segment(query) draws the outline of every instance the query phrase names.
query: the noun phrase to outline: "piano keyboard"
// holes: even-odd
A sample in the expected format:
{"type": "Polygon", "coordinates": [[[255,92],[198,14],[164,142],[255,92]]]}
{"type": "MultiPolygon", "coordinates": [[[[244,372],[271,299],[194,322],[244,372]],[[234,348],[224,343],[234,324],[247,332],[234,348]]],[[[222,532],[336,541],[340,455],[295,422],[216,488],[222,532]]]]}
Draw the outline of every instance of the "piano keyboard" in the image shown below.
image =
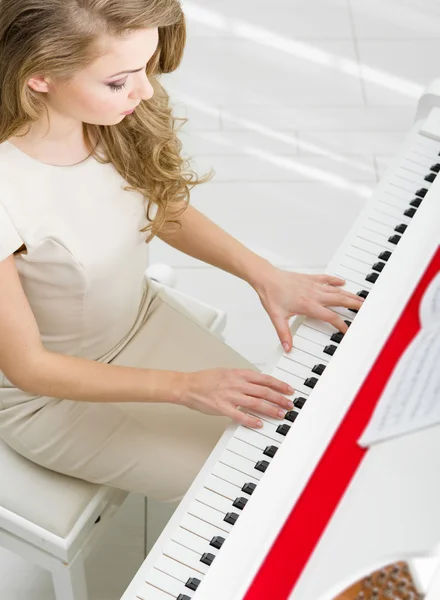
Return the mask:
{"type": "MultiPolygon", "coordinates": [[[[284,421],[256,414],[265,424],[258,430],[239,425],[231,425],[220,440],[123,596],[121,600],[202,600],[197,590],[227,540],[232,543],[235,522],[246,514],[246,506],[268,469],[276,469],[278,450],[294,428],[300,426],[300,412],[314,393],[322,375],[343,342],[345,337],[330,325],[314,319],[296,317],[291,325],[294,333],[292,352],[286,353],[279,347],[266,372],[290,384],[296,390],[293,395],[294,409],[286,413],[284,421]]],[[[345,278],[344,288],[365,298],[372,293],[377,279],[386,276],[388,263],[440,171],[440,109],[434,108],[426,120],[415,124],[398,154],[328,267],[326,273],[345,278]]],[[[356,316],[356,312],[343,308],[334,308],[350,325],[356,316]]]]}

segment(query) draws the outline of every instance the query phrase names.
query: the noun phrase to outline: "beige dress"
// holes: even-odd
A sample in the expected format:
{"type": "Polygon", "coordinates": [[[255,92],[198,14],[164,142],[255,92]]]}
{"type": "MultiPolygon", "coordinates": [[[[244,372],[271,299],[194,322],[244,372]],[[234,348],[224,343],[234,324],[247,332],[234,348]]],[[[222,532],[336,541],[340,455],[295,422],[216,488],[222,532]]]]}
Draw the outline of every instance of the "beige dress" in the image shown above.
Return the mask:
{"type": "MultiPolygon", "coordinates": [[[[39,328],[43,345],[50,351],[123,366],[189,371],[218,367],[257,369],[202,326],[176,302],[143,276],[148,264],[148,246],[141,230],[147,223],[142,194],[122,190],[126,182],[111,164],[103,165],[91,157],[73,166],[50,166],[33,159],[8,142],[0,143],[0,261],[25,244],[27,252],[15,256],[18,273],[39,328]]],[[[9,446],[30,460],[52,470],[82,479],[172,501],[182,497],[230,421],[226,418],[209,416],[180,406],[158,403],[95,403],[32,395],[16,388],[0,370],[0,435],[9,446]]]]}

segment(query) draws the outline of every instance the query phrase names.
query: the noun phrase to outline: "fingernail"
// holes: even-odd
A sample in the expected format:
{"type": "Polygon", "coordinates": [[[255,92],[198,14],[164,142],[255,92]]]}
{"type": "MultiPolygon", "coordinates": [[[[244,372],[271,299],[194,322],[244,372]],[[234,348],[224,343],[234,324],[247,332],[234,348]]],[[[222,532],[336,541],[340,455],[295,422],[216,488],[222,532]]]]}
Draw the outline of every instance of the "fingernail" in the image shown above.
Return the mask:
{"type": "Polygon", "coordinates": [[[278,415],[280,418],[284,418],[285,414],[285,411],[280,410],[279,412],[278,410],[278,415]]]}
{"type": "Polygon", "coordinates": [[[290,386],[288,386],[288,391],[290,394],[294,393],[295,390],[290,386]]]}
{"type": "Polygon", "coordinates": [[[257,423],[257,427],[261,428],[262,426],[263,428],[263,423],[262,421],[258,421],[257,423]]]}
{"type": "Polygon", "coordinates": [[[289,401],[285,404],[287,404],[288,408],[293,408],[294,405],[292,401],[289,401]]]}
{"type": "Polygon", "coordinates": [[[287,352],[289,351],[289,346],[287,342],[285,342],[283,343],[283,347],[286,353],[287,352]]]}

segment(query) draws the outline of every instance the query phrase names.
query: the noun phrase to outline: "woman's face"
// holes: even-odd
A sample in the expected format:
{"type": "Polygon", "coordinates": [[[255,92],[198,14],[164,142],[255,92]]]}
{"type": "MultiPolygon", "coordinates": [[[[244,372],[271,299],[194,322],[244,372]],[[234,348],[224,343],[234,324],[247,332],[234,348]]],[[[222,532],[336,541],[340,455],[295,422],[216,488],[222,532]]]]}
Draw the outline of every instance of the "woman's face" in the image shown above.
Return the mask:
{"type": "Polygon", "coordinates": [[[74,78],[67,83],[59,83],[49,77],[35,77],[28,81],[34,91],[45,92],[44,99],[49,108],[55,111],[61,116],[92,124],[107,125],[117,124],[126,117],[123,113],[135,108],[143,100],[149,100],[153,95],[153,89],[146,75],[146,66],[156,50],[158,42],[158,28],[150,28],[128,33],[122,38],[107,38],[103,41],[107,52],[88,67],[76,74],[74,78]]]}

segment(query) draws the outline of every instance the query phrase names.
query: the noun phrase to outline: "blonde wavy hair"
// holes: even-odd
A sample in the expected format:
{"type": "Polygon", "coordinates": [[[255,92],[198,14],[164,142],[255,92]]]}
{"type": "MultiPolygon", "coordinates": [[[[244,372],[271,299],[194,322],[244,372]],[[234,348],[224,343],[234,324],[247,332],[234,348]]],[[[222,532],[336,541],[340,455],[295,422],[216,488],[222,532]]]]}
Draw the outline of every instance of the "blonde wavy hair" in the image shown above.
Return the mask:
{"type": "Polygon", "coordinates": [[[149,243],[167,223],[182,224],[178,219],[188,207],[191,188],[210,179],[212,172],[200,178],[190,167],[189,159],[181,156],[182,143],[178,137],[178,122],[186,123],[187,119],[173,116],[168,94],[158,80],[160,74],[173,72],[181,62],[186,40],[186,27],[184,15],[179,0],[0,0],[0,143],[13,136],[18,136],[24,127],[39,119],[47,109],[41,98],[26,84],[32,76],[43,74],[61,82],[68,82],[78,71],[87,67],[104,53],[99,43],[101,36],[120,36],[135,30],[158,27],[159,41],[157,49],[145,69],[154,90],[153,98],[141,102],[134,113],[116,125],[108,126],[83,123],[84,139],[91,154],[102,163],[112,163],[128,184],[124,189],[140,191],[146,201],[146,216],[150,222],[141,232],[151,231],[145,242],[149,243]],[[102,157],[97,152],[98,145],[102,151],[102,157]]]}

